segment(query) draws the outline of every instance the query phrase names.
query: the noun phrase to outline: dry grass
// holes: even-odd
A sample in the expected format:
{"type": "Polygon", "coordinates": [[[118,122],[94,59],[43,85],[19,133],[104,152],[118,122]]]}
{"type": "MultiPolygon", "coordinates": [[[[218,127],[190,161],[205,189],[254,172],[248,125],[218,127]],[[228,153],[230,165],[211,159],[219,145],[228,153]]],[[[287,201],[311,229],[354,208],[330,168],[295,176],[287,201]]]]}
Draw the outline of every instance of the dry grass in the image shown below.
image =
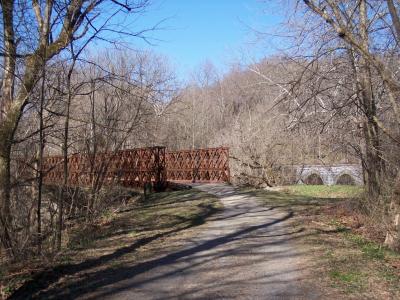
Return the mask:
{"type": "Polygon", "coordinates": [[[283,186],[282,191],[292,195],[309,197],[312,198],[328,198],[335,199],[354,198],[360,196],[363,192],[363,186],[336,185],[332,186],[320,185],[293,185],[291,186],[283,186]]]}
{"type": "Polygon", "coordinates": [[[0,275],[3,298],[18,290],[18,297],[30,296],[52,288],[61,288],[66,281],[71,282],[79,280],[82,273],[86,274],[129,264],[131,265],[177,246],[170,242],[176,236],[181,237],[190,233],[189,228],[203,223],[205,218],[220,209],[221,205],[217,198],[205,193],[193,190],[179,191],[153,194],[145,201],[139,201],[127,202],[125,206],[112,208],[108,210],[92,224],[86,225],[77,223],[68,229],[68,237],[65,242],[66,250],[51,261],[32,262],[27,265],[19,264],[4,266],[0,275]]]}
{"type": "Polygon", "coordinates": [[[252,191],[265,205],[278,207],[295,212],[296,220],[293,224],[297,229],[302,229],[302,233],[298,237],[299,243],[313,258],[309,280],[320,288],[325,298],[330,299],[400,299],[400,254],[386,249],[375,239],[371,239],[374,231],[370,223],[366,222],[366,217],[360,213],[358,209],[361,200],[356,197],[362,195],[362,189],[355,187],[335,186],[331,187],[315,186],[292,186],[282,188],[278,191],[272,191],[256,190],[252,191]]]}

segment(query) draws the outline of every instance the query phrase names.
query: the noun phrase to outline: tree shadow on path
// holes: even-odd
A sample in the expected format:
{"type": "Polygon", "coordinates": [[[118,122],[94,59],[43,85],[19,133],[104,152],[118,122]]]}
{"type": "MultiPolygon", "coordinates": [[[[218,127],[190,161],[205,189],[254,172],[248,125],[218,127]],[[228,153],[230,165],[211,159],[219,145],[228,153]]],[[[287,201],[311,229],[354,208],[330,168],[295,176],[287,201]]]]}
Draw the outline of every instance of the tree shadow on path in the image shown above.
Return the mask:
{"type": "MultiPolygon", "coordinates": [[[[193,226],[192,224],[184,228],[163,233],[142,239],[127,247],[121,248],[110,254],[73,265],[68,265],[57,267],[50,271],[41,273],[32,280],[28,282],[13,294],[10,299],[74,299],[78,297],[90,296],[90,293],[94,292],[100,288],[115,284],[126,279],[131,279],[138,275],[160,266],[166,266],[174,264],[177,260],[189,257],[193,255],[234,241],[243,236],[253,232],[285,221],[292,217],[294,213],[289,213],[284,216],[269,222],[253,226],[249,226],[245,228],[223,236],[208,240],[198,245],[168,254],[162,257],[137,264],[133,266],[114,268],[90,272],[91,269],[102,265],[109,261],[114,260],[126,254],[163,236],[178,232],[193,226]],[[50,285],[55,283],[64,276],[68,276],[85,272],[85,276],[77,281],[72,282],[61,287],[55,287],[45,291],[50,285]]],[[[119,293],[119,288],[113,288],[112,293],[119,293]]]]}

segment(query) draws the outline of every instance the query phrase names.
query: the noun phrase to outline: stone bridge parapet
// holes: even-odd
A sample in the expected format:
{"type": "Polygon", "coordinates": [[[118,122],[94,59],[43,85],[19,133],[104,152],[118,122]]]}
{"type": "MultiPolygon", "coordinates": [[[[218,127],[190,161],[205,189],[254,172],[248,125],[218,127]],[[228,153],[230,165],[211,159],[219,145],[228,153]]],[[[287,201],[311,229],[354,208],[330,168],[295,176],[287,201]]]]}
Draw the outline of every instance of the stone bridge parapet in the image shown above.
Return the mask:
{"type": "Polygon", "coordinates": [[[324,185],[333,185],[337,184],[339,179],[342,176],[346,175],[350,176],[353,181],[355,185],[363,185],[363,174],[361,165],[357,164],[339,164],[335,165],[301,165],[293,166],[296,171],[296,179],[298,184],[304,184],[310,176],[315,175],[319,176],[321,178],[324,185]]]}

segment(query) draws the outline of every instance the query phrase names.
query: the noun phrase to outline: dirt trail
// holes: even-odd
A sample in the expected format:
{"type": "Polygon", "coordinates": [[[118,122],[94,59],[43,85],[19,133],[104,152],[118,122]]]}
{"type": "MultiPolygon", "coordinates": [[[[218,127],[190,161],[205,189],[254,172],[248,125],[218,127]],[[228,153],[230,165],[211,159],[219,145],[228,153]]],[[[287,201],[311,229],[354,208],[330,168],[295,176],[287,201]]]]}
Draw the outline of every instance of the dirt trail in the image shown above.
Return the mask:
{"type": "Polygon", "coordinates": [[[304,273],[304,256],[292,240],[295,236],[290,225],[291,214],[273,208],[263,207],[251,196],[237,193],[230,185],[197,185],[196,188],[218,196],[225,206],[224,211],[216,215],[204,225],[196,228],[196,235],[177,242],[182,244],[181,250],[163,255],[155,259],[141,264],[135,268],[115,272],[112,280],[105,278],[95,291],[82,295],[82,299],[318,299],[317,294],[302,284],[304,273]]]}
{"type": "MultiPolygon", "coordinates": [[[[307,256],[295,241],[298,236],[291,225],[291,214],[272,207],[262,207],[254,196],[239,192],[229,185],[216,184],[214,185],[196,185],[195,188],[218,196],[224,204],[224,210],[210,218],[205,224],[168,237],[165,249],[158,249],[158,256],[141,262],[110,267],[103,261],[98,269],[89,267],[70,271],[72,277],[80,276],[76,282],[66,275],[53,287],[43,291],[35,298],[56,299],[206,299],[320,299],[320,294],[306,284],[305,276],[309,265],[305,259],[307,256]]],[[[132,245],[128,250],[133,251],[138,246],[132,245]]]]}

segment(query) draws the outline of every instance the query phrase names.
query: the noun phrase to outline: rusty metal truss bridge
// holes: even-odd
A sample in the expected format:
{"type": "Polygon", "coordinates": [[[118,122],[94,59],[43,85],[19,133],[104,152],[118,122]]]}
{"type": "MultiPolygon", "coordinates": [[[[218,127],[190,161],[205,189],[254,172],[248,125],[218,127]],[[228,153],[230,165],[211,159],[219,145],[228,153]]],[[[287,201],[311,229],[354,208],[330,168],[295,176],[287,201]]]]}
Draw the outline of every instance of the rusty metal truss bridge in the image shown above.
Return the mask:
{"type": "MultiPolygon", "coordinates": [[[[138,148],[107,153],[99,153],[95,155],[87,154],[76,154],[68,156],[67,173],[67,185],[72,186],[121,185],[127,187],[143,187],[150,182],[156,190],[160,190],[167,186],[167,182],[230,182],[229,159],[229,149],[225,147],[173,151],[167,152],[165,147],[155,146],[157,147],[138,148]]],[[[44,183],[59,185],[64,182],[64,165],[62,156],[50,156],[45,158],[44,165],[44,183]]]]}

